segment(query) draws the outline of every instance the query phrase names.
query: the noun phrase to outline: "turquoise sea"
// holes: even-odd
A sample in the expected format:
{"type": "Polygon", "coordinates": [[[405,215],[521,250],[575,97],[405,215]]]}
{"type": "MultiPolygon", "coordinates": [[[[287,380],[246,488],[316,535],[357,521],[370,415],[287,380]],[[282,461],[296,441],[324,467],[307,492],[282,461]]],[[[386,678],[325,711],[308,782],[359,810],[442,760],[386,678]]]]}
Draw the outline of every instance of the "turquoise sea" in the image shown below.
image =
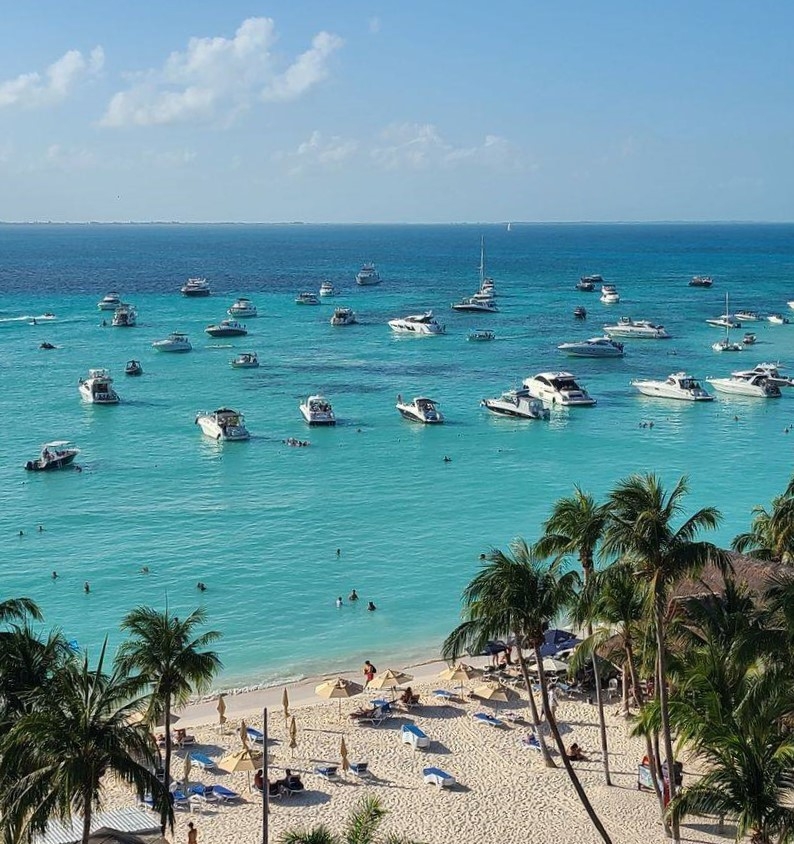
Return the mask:
{"type": "Polygon", "coordinates": [[[715,354],[709,345],[722,335],[703,320],[722,313],[726,291],[733,310],[785,311],[794,294],[794,225],[534,225],[514,224],[508,233],[504,225],[412,226],[62,225],[0,226],[0,408],[6,425],[0,440],[0,595],[31,595],[68,637],[94,650],[107,633],[115,644],[121,615],[140,602],[186,612],[201,603],[222,635],[223,686],[249,684],[433,653],[458,618],[460,591],[477,567],[479,553],[522,535],[533,539],[552,502],[578,484],[598,495],[632,471],[658,471],[670,484],[683,472],[691,477],[690,507],[717,504],[726,518],[716,538],[725,543],[747,525],[751,508],[781,490],[792,473],[794,390],[777,402],[719,396],[710,406],[643,399],[628,384],[636,376],[663,377],[682,368],[701,378],[771,360],[794,366],[794,325],[757,324],[759,343],[738,355],[715,354]],[[554,410],[548,423],[493,418],[478,403],[546,369],[570,369],[599,400],[596,409],[554,410]],[[670,341],[629,341],[623,360],[567,359],[555,350],[559,342],[599,335],[603,324],[622,315],[662,322],[674,336],[670,341]],[[194,422],[196,411],[224,405],[243,411],[253,436],[248,443],[219,445],[203,437],[194,422]],[[480,236],[484,238],[501,313],[481,316],[455,314],[448,305],[477,288],[480,236]],[[79,444],[82,470],[30,475],[21,468],[45,441],[63,438],[79,444]],[[202,332],[240,295],[251,296],[260,311],[245,339],[214,341],[202,332]],[[123,402],[115,407],[85,406],[76,386],[89,367],[109,367],[123,402]],[[394,408],[395,394],[432,396],[446,415],[446,425],[428,428],[403,421],[394,408]],[[430,308],[448,326],[445,337],[394,337],[386,320],[430,308]],[[138,307],[138,327],[104,328],[95,302],[113,288],[138,307]],[[335,429],[307,429],[298,411],[299,399],[319,391],[331,399],[340,422],[335,429]],[[593,272],[618,285],[623,301],[611,307],[573,288],[579,276],[593,272]],[[188,332],[195,350],[187,355],[158,355],[150,344],[173,330],[188,332]],[[298,292],[316,289],[329,278],[340,294],[315,308],[294,305],[298,292]],[[207,299],[185,299],[178,292],[186,277],[207,276],[215,294],[207,299]],[[379,287],[357,288],[354,274],[367,259],[376,262],[384,281],[379,287]],[[333,305],[351,305],[362,324],[340,329],[328,325],[333,305]],[[257,350],[262,366],[250,372],[229,368],[235,351],[257,350]],[[465,341],[472,327],[491,327],[499,338],[490,344],[465,341]],[[337,609],[334,601],[355,586],[364,601],[337,609]],[[712,290],[688,288],[695,273],[715,276],[712,290]],[[125,378],[124,362],[141,358],[145,376],[125,378]],[[281,441],[290,436],[311,440],[310,448],[288,448],[281,441]],[[578,303],[589,309],[584,325],[571,317],[578,303]],[[51,311],[58,319],[30,324],[30,318],[51,311]],[[44,339],[58,345],[52,352],[37,348],[44,339]]]}

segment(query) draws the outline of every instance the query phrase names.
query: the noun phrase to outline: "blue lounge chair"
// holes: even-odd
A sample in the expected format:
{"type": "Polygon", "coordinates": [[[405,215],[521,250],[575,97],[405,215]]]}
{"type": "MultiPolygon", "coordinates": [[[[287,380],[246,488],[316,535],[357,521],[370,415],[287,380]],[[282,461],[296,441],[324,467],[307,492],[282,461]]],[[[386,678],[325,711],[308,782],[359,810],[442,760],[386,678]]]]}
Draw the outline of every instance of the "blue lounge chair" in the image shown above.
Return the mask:
{"type": "Polygon", "coordinates": [[[401,739],[402,743],[407,743],[411,745],[414,750],[419,749],[427,749],[430,745],[430,738],[415,723],[401,725],[401,739]]]}
{"type": "Polygon", "coordinates": [[[211,788],[214,795],[223,802],[234,802],[240,799],[240,794],[222,785],[215,784],[211,788]]]}
{"type": "Polygon", "coordinates": [[[191,757],[192,763],[196,765],[199,769],[207,771],[208,770],[214,770],[215,764],[212,759],[204,754],[197,752],[191,752],[191,757]]]}
{"type": "Polygon", "coordinates": [[[356,720],[358,724],[368,723],[376,727],[393,716],[393,711],[391,706],[387,703],[385,707],[379,706],[374,707],[370,712],[357,716],[356,720]]]}
{"type": "Polygon", "coordinates": [[[315,768],[315,774],[316,774],[331,782],[337,782],[341,779],[338,774],[338,766],[320,766],[315,768]]]}
{"type": "Polygon", "coordinates": [[[368,769],[368,762],[350,763],[350,770],[360,779],[364,780],[372,778],[372,774],[368,769]]]}
{"type": "Polygon", "coordinates": [[[174,808],[189,808],[190,805],[188,797],[180,789],[172,789],[171,794],[174,808]]]}
{"type": "Polygon", "coordinates": [[[481,723],[494,727],[505,727],[504,722],[486,713],[480,712],[473,715],[474,719],[481,723]]]}
{"type": "Polygon", "coordinates": [[[189,789],[189,795],[196,795],[208,801],[213,801],[217,799],[217,796],[214,791],[212,786],[206,786],[200,783],[192,785],[189,789]]]}
{"type": "Polygon", "coordinates": [[[522,738],[522,746],[526,748],[535,750],[540,751],[540,743],[536,734],[533,732],[522,738]]]}
{"type": "Polygon", "coordinates": [[[457,699],[457,695],[454,693],[444,689],[437,689],[432,692],[434,696],[443,700],[446,702],[449,702],[457,699]]]}
{"type": "Polygon", "coordinates": [[[248,737],[255,743],[260,744],[264,744],[264,734],[260,731],[255,728],[251,727],[247,727],[246,730],[248,737]]]}
{"type": "Polygon", "coordinates": [[[423,768],[423,775],[425,783],[437,785],[439,788],[450,787],[456,783],[455,777],[436,767],[423,768]]]}

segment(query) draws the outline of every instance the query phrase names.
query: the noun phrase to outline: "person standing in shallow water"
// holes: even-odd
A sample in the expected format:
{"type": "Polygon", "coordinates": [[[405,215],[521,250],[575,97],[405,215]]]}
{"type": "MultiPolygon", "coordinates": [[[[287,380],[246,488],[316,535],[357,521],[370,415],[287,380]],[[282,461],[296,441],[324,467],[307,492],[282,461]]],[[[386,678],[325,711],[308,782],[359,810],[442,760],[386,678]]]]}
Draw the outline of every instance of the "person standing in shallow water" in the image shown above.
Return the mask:
{"type": "Polygon", "coordinates": [[[352,602],[356,601],[360,598],[359,597],[355,589],[352,589],[350,595],[348,596],[348,600],[352,602]]]}

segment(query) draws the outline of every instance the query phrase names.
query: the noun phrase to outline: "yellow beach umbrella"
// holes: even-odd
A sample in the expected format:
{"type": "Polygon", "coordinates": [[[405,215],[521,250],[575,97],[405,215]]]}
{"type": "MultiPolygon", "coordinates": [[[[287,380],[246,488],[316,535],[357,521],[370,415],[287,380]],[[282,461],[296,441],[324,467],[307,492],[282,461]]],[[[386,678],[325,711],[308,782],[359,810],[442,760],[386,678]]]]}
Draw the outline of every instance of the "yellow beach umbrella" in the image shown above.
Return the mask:
{"type": "Polygon", "coordinates": [[[247,747],[239,751],[229,754],[221,759],[218,763],[218,768],[230,773],[247,772],[250,787],[250,772],[257,770],[260,766],[258,756],[255,758],[253,751],[247,747]]]}
{"type": "Polygon", "coordinates": [[[225,714],[226,710],[225,698],[223,694],[218,697],[217,709],[219,716],[219,726],[223,727],[222,726],[226,723],[227,719],[225,714]]]}
{"type": "Polygon", "coordinates": [[[334,680],[328,680],[321,684],[315,687],[315,694],[326,699],[339,699],[339,713],[341,717],[341,699],[355,696],[363,691],[363,686],[350,680],[341,677],[334,680]]]}
{"type": "Polygon", "coordinates": [[[367,689],[393,689],[414,679],[413,676],[400,671],[388,668],[367,684],[367,689]]]}
{"type": "Polygon", "coordinates": [[[344,772],[347,772],[349,769],[348,753],[344,737],[342,737],[340,747],[341,766],[344,772]]]}
{"type": "Polygon", "coordinates": [[[297,728],[296,721],[294,716],[292,716],[289,728],[289,746],[292,751],[297,747],[297,728]]]}
{"type": "Polygon", "coordinates": [[[290,715],[289,710],[289,697],[287,688],[285,687],[283,691],[282,700],[282,704],[284,713],[285,721],[289,719],[290,715]]]}
{"type": "Polygon", "coordinates": [[[494,702],[507,702],[515,700],[521,696],[513,689],[496,682],[488,682],[479,686],[474,689],[474,695],[484,700],[494,702]]]}
{"type": "Polygon", "coordinates": [[[439,673],[440,678],[451,681],[459,682],[462,693],[463,684],[482,675],[482,671],[464,663],[460,663],[448,667],[439,673]]]}

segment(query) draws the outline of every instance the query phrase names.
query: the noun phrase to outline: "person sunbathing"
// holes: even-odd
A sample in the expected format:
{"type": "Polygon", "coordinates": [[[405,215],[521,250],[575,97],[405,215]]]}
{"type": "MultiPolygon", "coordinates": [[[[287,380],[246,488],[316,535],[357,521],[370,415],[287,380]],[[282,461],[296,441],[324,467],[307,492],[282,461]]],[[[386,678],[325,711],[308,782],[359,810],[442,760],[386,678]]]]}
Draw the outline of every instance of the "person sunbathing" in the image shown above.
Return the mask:
{"type": "Polygon", "coordinates": [[[577,743],[572,743],[566,754],[567,758],[573,761],[587,761],[587,758],[577,743]]]}
{"type": "Polygon", "coordinates": [[[360,708],[350,713],[349,717],[352,719],[371,718],[376,715],[380,707],[376,706],[369,708],[360,708]]]}
{"type": "Polygon", "coordinates": [[[403,705],[408,706],[415,705],[419,703],[420,696],[418,694],[414,694],[411,687],[407,687],[404,691],[402,695],[399,700],[403,705]]]}

